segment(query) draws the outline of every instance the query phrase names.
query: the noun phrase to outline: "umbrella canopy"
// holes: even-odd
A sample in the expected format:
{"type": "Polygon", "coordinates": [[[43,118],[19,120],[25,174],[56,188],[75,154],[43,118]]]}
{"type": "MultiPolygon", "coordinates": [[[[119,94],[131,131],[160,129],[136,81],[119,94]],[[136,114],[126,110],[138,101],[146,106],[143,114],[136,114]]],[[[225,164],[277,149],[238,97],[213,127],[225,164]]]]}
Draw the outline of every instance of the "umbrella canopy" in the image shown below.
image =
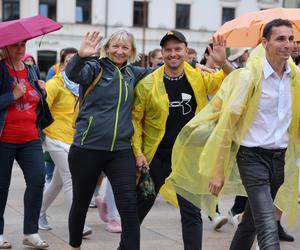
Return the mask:
{"type": "Polygon", "coordinates": [[[237,47],[254,47],[260,43],[264,26],[267,23],[274,19],[280,18],[289,20],[292,23],[294,35],[296,41],[300,41],[300,8],[273,8],[270,9],[248,13],[232,20],[227,22],[218,29],[214,36],[219,35],[223,35],[226,41],[226,46],[234,48],[237,47]]]}
{"type": "Polygon", "coordinates": [[[0,23],[0,31],[1,37],[0,44],[0,48],[19,42],[27,40],[49,33],[57,30],[63,27],[62,25],[46,17],[42,16],[34,16],[32,17],[24,18],[16,20],[8,21],[0,23]]]}

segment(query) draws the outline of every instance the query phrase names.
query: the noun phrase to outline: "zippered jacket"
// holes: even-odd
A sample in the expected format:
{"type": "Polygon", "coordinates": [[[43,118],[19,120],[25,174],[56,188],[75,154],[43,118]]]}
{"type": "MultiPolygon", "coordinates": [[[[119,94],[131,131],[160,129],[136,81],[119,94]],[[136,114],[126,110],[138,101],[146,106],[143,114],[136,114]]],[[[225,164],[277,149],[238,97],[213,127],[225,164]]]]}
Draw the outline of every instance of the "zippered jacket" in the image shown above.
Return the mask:
{"type": "MultiPolygon", "coordinates": [[[[5,63],[5,59],[0,62],[0,137],[4,127],[7,111],[9,106],[15,102],[13,94],[12,86],[14,79],[10,75],[7,69],[5,63]]],[[[36,111],[37,113],[37,127],[39,131],[39,136],[43,139],[44,135],[42,131],[45,127],[43,121],[47,104],[42,94],[37,85],[34,81],[39,79],[39,72],[33,66],[24,64],[27,68],[28,72],[28,80],[32,86],[37,92],[39,94],[40,100],[39,104],[36,111]]]]}
{"type": "Polygon", "coordinates": [[[88,87],[102,70],[101,77],[99,81],[85,99],[81,107],[76,122],[76,130],[73,143],[78,147],[97,150],[112,151],[127,149],[131,147],[131,138],[133,134],[133,128],[131,116],[131,112],[133,100],[133,90],[137,82],[145,76],[150,70],[128,64],[118,68],[112,61],[107,58],[96,59],[86,58],[80,58],[77,53],[70,61],[67,66],[65,71],[68,78],[72,81],[80,84],[80,96],[81,98],[88,87]]]}

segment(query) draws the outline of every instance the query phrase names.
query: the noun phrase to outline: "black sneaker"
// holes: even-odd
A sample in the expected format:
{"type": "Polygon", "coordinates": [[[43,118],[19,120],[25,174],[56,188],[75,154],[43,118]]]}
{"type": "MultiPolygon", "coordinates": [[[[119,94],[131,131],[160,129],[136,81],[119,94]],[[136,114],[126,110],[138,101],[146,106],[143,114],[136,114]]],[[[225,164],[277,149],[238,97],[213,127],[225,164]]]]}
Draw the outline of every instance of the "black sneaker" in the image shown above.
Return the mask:
{"type": "Polygon", "coordinates": [[[286,232],[285,231],[281,225],[279,220],[278,222],[277,220],[278,228],[278,234],[280,241],[285,241],[292,242],[294,241],[294,237],[286,232]]]}

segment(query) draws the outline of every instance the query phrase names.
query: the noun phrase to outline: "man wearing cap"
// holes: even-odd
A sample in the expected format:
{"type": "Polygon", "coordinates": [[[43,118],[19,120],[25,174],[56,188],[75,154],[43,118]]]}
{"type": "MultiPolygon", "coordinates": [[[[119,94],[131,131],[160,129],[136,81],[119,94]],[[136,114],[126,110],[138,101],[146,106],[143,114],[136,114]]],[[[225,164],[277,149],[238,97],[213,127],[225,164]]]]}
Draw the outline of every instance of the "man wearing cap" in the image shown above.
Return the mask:
{"type": "Polygon", "coordinates": [[[249,56],[249,49],[247,48],[233,48],[232,47],[230,56],[228,58],[232,65],[235,69],[239,68],[244,67],[247,60],[249,56]]]}
{"type": "MultiPolygon", "coordinates": [[[[150,174],[155,184],[156,194],[158,192],[171,172],[171,156],[172,148],[178,133],[187,122],[194,117],[195,113],[199,112],[208,102],[207,95],[213,95],[219,88],[226,74],[233,69],[229,62],[226,61],[224,42],[221,36],[214,39],[214,48],[211,52],[213,57],[221,66],[224,71],[213,73],[203,72],[190,66],[185,60],[188,52],[186,39],[183,34],[177,31],[169,31],[161,40],[162,54],[165,64],[140,81],[135,89],[135,99],[133,107],[133,121],[135,132],[132,140],[133,148],[136,158],[136,163],[138,167],[145,166],[150,166],[150,174]]],[[[202,222],[200,209],[177,194],[178,204],[180,208],[183,240],[185,250],[197,250],[201,249],[202,241],[202,222]]],[[[138,191],[138,210],[140,222],[141,223],[153,205],[156,197],[144,200],[138,191]]]]}

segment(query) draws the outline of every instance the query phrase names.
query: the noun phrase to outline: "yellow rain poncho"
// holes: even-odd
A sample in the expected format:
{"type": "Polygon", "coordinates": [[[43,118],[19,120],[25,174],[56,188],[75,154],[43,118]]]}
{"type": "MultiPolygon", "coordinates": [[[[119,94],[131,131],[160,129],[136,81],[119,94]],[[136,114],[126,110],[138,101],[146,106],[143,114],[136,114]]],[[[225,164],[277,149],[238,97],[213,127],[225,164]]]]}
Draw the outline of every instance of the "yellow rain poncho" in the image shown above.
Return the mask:
{"type": "MultiPolygon", "coordinates": [[[[132,145],[134,153],[136,157],[144,154],[149,164],[150,164],[159,145],[165,133],[167,119],[169,114],[169,101],[163,80],[165,68],[163,65],[140,81],[135,89],[135,95],[132,114],[133,118],[133,123],[135,132],[132,138],[132,145]]],[[[196,114],[209,102],[207,96],[215,94],[219,88],[225,76],[222,71],[212,74],[205,72],[201,73],[198,69],[191,67],[188,63],[184,63],[184,73],[193,90],[197,104],[196,114]]],[[[165,189],[162,186],[161,193],[172,205],[177,206],[177,199],[175,193],[165,189]]]]}
{"type": "MultiPolygon", "coordinates": [[[[214,176],[224,177],[224,184],[221,194],[236,194],[245,195],[245,191],[242,185],[237,167],[235,162],[235,158],[241,142],[255,118],[261,94],[261,86],[263,73],[262,68],[262,63],[264,56],[264,48],[260,45],[252,53],[248,61],[246,68],[237,70],[226,77],[220,89],[210,103],[189,122],[180,132],[173,148],[172,157],[172,172],[165,184],[169,189],[174,189],[179,194],[203,210],[211,216],[215,216],[215,208],[219,197],[211,195],[208,188],[209,180],[214,176]]],[[[275,200],[276,206],[289,215],[289,225],[295,223],[297,214],[298,177],[299,171],[296,162],[299,137],[300,83],[300,70],[290,59],[289,64],[292,70],[291,78],[292,110],[292,120],[289,129],[289,143],[286,155],[285,178],[284,183],[279,190],[275,200]]]]}

